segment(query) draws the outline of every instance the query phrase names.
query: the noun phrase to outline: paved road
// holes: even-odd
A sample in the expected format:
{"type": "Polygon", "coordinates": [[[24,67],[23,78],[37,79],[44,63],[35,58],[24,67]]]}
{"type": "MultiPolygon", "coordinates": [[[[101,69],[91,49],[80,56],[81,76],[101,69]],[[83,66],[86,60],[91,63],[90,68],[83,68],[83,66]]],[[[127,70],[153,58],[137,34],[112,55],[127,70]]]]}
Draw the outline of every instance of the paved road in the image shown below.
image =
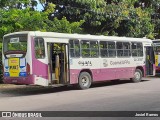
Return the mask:
{"type": "MultiPolygon", "coordinates": [[[[90,89],[84,90],[77,90],[72,87],[65,87],[53,88],[23,87],[21,86],[17,88],[16,87],[8,89],[2,89],[0,93],[0,111],[160,111],[160,77],[150,77],[148,78],[143,78],[143,81],[139,83],[131,83],[127,80],[121,81],[117,83],[112,82],[100,83],[93,85],[90,89]]],[[[66,120],[78,119],[80,120],[84,118],[82,118],[55,118],[54,119],[61,120],[61,119],[66,120]]],[[[136,118],[119,118],[117,117],[111,119],[115,120],[120,120],[129,119],[133,120],[136,118]]],[[[154,119],[160,119],[160,118],[138,118],[141,119],[147,120],[154,119]]],[[[94,120],[101,119],[105,120],[110,118],[106,118],[91,118],[94,120]]],[[[85,118],[86,119],[92,119],[90,118],[85,118]]],[[[53,119],[53,118],[48,118],[49,119],[53,119]]]]}

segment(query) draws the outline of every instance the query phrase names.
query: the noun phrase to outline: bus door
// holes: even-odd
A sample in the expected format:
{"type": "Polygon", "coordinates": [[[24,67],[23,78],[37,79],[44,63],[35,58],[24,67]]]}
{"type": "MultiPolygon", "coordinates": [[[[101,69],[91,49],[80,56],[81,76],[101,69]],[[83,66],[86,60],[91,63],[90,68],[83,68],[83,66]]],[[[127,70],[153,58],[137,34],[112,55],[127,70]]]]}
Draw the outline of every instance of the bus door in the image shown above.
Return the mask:
{"type": "Polygon", "coordinates": [[[147,46],[146,49],[146,75],[153,76],[155,75],[155,71],[154,68],[155,70],[154,66],[155,62],[154,51],[152,46],[147,46]]]}
{"type": "Polygon", "coordinates": [[[68,68],[68,44],[64,43],[49,43],[47,44],[48,50],[48,68],[49,74],[48,72],[49,79],[51,84],[67,84],[69,81],[69,76],[68,78],[69,73],[68,68]]]}

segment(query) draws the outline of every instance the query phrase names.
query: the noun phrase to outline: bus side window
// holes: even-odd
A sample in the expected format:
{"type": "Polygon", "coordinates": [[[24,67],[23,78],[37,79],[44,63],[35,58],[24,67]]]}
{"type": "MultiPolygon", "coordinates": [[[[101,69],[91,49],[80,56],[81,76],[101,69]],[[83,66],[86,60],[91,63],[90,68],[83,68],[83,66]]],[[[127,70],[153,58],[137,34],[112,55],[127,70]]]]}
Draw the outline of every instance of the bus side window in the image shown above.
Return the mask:
{"type": "Polygon", "coordinates": [[[110,42],[109,40],[108,45],[108,51],[109,57],[115,57],[116,55],[115,42],[110,42]]]}
{"type": "Polygon", "coordinates": [[[90,42],[85,40],[82,40],[81,43],[81,51],[82,57],[90,57],[91,56],[90,53],[90,42]]]}
{"type": "Polygon", "coordinates": [[[99,53],[98,48],[98,41],[90,41],[90,47],[91,53],[91,57],[98,57],[99,53]]]}
{"type": "Polygon", "coordinates": [[[122,57],[123,55],[123,46],[122,42],[118,42],[116,43],[117,49],[117,55],[118,57],[122,57]]]}
{"type": "Polygon", "coordinates": [[[123,45],[124,52],[124,56],[130,56],[131,55],[130,52],[131,54],[130,49],[130,43],[128,42],[124,42],[123,45]]]}
{"type": "Polygon", "coordinates": [[[81,51],[82,57],[93,57],[94,58],[99,56],[99,48],[98,41],[92,41],[86,40],[82,40],[81,43],[81,51]]]}
{"type": "Polygon", "coordinates": [[[143,47],[142,43],[134,42],[132,42],[132,56],[139,57],[143,56],[143,47]]]}
{"type": "Polygon", "coordinates": [[[70,56],[73,57],[80,57],[80,49],[79,40],[69,40],[69,46],[70,56]]]}
{"type": "Polygon", "coordinates": [[[44,40],[43,38],[35,38],[34,41],[35,46],[34,44],[35,48],[35,57],[38,59],[43,59],[45,57],[45,53],[44,40]]]}
{"type": "Polygon", "coordinates": [[[106,41],[100,41],[100,47],[101,57],[115,57],[116,56],[115,43],[116,42],[106,41]]]}
{"type": "Polygon", "coordinates": [[[143,47],[142,43],[137,43],[137,52],[138,56],[143,56],[143,47]]]}
{"type": "Polygon", "coordinates": [[[74,43],[73,40],[70,40],[69,43],[69,49],[70,53],[69,51],[71,57],[74,57],[75,55],[74,47],[74,43]]]}
{"type": "Polygon", "coordinates": [[[108,42],[106,41],[100,41],[100,51],[101,57],[108,57],[108,42]]]}
{"type": "Polygon", "coordinates": [[[132,56],[137,56],[137,43],[132,43],[132,56]]]}

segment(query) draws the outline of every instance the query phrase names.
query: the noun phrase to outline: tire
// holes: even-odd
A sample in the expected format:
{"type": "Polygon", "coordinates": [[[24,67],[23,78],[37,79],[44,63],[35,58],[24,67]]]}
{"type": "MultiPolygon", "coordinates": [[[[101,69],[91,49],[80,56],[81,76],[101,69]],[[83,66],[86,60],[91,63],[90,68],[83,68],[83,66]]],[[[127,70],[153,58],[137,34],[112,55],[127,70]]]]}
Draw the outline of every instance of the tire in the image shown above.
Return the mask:
{"type": "Polygon", "coordinates": [[[80,73],[78,81],[78,88],[81,89],[87,89],[91,86],[91,82],[92,82],[90,74],[87,72],[83,72],[81,73],[80,73]]]}
{"type": "Polygon", "coordinates": [[[142,71],[140,69],[136,69],[134,75],[133,79],[132,77],[131,80],[132,82],[137,83],[135,82],[140,82],[142,79],[142,71]]]}

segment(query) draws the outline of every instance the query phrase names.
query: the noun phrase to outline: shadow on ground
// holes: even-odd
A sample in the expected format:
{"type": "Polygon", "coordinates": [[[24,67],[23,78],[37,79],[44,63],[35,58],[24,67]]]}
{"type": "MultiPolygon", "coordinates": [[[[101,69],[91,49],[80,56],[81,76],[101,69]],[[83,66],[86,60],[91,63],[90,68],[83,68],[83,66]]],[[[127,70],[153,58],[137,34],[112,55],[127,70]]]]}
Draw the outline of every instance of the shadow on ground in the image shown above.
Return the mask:
{"type": "MultiPolygon", "coordinates": [[[[131,83],[135,84],[129,80],[112,80],[114,81],[109,81],[97,83],[95,83],[90,87],[92,88],[99,87],[110,86],[115,85],[126,84],[130,83],[133,84],[131,83]]],[[[150,80],[148,80],[143,80],[140,82],[146,82],[150,80]]]]}
{"type": "Polygon", "coordinates": [[[160,73],[158,73],[154,76],[152,77],[160,77],[160,73]]]}
{"type": "MultiPolygon", "coordinates": [[[[32,86],[18,85],[14,85],[14,87],[10,87],[0,88],[0,97],[9,97],[24,96],[30,95],[45,94],[53,93],[57,92],[61,92],[75,90],[79,90],[74,86],[69,86],[53,87],[48,87],[36,86],[32,86]]],[[[105,82],[95,83],[90,87],[92,88],[110,86],[125,84],[131,83],[132,85],[131,81],[127,80],[123,80],[117,81],[118,80],[114,81],[109,81],[105,82]]],[[[146,82],[149,80],[142,80],[142,82],[146,82]]]]}

